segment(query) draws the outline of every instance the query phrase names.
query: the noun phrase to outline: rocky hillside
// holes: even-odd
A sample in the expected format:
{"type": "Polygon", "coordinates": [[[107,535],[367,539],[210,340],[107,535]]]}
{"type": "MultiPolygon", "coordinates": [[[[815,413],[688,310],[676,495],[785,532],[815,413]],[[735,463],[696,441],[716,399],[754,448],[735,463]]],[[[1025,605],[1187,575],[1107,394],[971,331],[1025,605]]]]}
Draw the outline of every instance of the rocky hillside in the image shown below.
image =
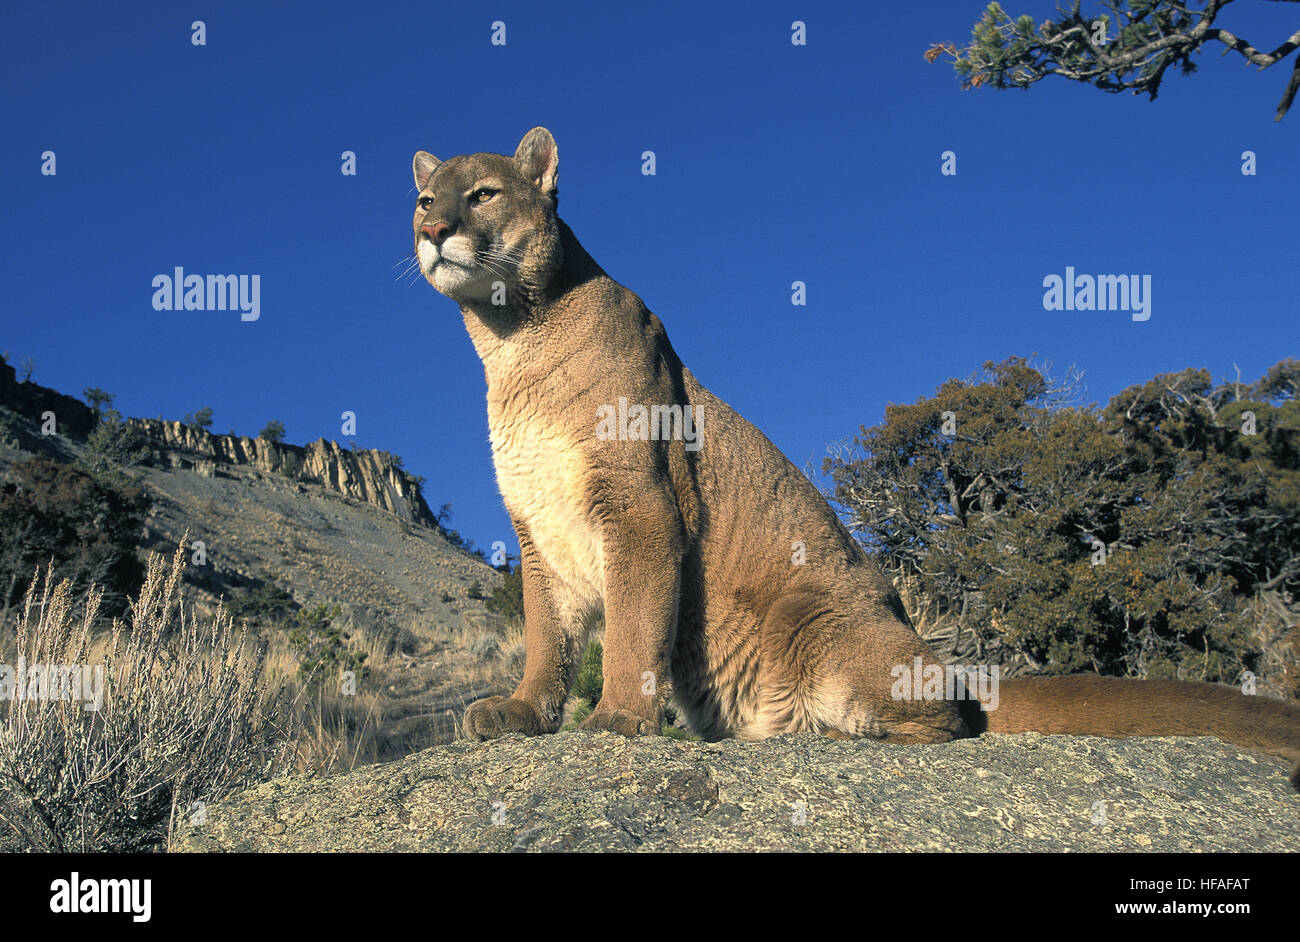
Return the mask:
{"type": "Polygon", "coordinates": [[[1300,846],[1300,796],[1289,787],[1281,764],[1207,738],[1107,739],[1037,735],[993,736],[939,745],[891,746],[802,735],[762,741],[707,743],[582,731],[527,739],[516,737],[480,744],[454,743],[340,776],[280,778],[207,808],[205,822],[184,825],[172,850],[191,851],[768,851],[1293,851],[1300,846]]]}
{"type": "MultiPolygon", "coordinates": [[[[139,549],[170,554],[186,534],[192,546],[202,541],[205,563],[187,568],[187,601],[198,614],[210,614],[219,602],[271,585],[287,590],[299,606],[338,605],[351,640],[368,653],[368,735],[378,737],[377,757],[388,758],[454,736],[454,716],[468,700],[512,689],[518,668],[505,636],[509,626],[485,610],[483,600],[500,582],[502,575],[447,536],[429,509],[418,481],[390,452],[352,449],[324,439],[302,446],[210,432],[175,421],[128,419],[144,441],[145,459],[133,469],[152,502],[139,549]]],[[[19,382],[11,365],[0,361],[0,481],[11,464],[35,454],[70,463],[82,455],[97,418],[86,403],[31,382],[19,382]],[[49,414],[55,419],[55,435],[41,434],[49,414]]]]}
{"type": "MultiPolygon", "coordinates": [[[[447,539],[424,498],[419,481],[390,452],[350,449],[323,439],[302,447],[241,436],[216,434],[176,421],[128,419],[126,423],[141,434],[148,456],[134,471],[142,476],[154,504],[141,545],[166,552],[189,531],[190,540],[204,542],[209,568],[190,570],[199,607],[272,578],[289,584],[301,603],[340,602],[370,618],[400,624],[424,621],[462,624],[462,605],[452,609],[440,601],[445,593],[463,601],[474,581],[487,593],[500,580],[497,572],[447,539]]],[[[97,418],[84,402],[31,382],[18,382],[13,367],[0,361],[0,470],[28,455],[41,454],[64,462],[77,459],[97,418]],[[54,435],[41,434],[42,423],[51,415],[56,423],[54,435]]]]}
{"type": "MultiPolygon", "coordinates": [[[[399,466],[401,461],[386,451],[352,450],[323,438],[304,447],[229,434],[217,434],[177,421],[132,418],[126,421],[146,439],[152,465],[190,471],[209,478],[243,470],[278,474],[299,482],[315,483],[344,496],[379,507],[405,521],[434,528],[438,525],[424,498],[418,480],[399,466]]],[[[13,366],[0,360],[0,409],[7,413],[1,444],[14,450],[65,458],[75,455],[98,420],[93,409],[84,402],[29,381],[19,383],[13,366]],[[51,436],[40,430],[47,418],[53,418],[55,433],[51,436]]]]}

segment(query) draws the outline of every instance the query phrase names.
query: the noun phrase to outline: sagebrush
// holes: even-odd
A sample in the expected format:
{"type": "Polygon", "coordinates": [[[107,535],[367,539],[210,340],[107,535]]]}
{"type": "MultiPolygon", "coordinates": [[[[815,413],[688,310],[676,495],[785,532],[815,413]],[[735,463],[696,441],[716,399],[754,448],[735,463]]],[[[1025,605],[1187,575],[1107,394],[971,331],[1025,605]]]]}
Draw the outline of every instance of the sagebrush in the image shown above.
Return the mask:
{"type": "Polygon", "coordinates": [[[70,699],[25,696],[31,691],[15,690],[0,708],[0,847],[5,850],[71,852],[163,850],[180,816],[202,817],[204,804],[275,772],[283,755],[279,697],[262,689],[262,655],[222,612],[204,624],[184,612],[179,591],[186,557],[182,545],[168,565],[161,556],[151,556],[141,590],[125,622],[114,618],[106,633],[100,629],[101,592],[96,589],[79,605],[69,580],[56,581],[53,566],[31,581],[17,624],[17,656],[24,665],[102,665],[105,697],[96,711],[70,699]]]}

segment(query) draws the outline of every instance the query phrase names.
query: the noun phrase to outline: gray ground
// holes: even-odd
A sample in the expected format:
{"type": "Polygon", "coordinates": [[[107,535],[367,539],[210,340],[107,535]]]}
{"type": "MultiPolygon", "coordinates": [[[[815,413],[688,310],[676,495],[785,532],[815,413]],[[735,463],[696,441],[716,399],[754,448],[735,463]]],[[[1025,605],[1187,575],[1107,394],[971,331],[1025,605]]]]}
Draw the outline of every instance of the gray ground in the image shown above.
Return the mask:
{"type": "Polygon", "coordinates": [[[456,742],[338,777],[278,779],[208,808],[205,823],[182,826],[174,851],[634,851],[711,850],[754,851],[1292,851],[1300,849],[1300,795],[1289,788],[1281,764],[1207,738],[1108,739],[1038,735],[997,736],[940,745],[894,746],[793,735],[760,742],[701,743],[656,737],[629,739],[610,733],[578,732],[475,744],[456,742]]]}

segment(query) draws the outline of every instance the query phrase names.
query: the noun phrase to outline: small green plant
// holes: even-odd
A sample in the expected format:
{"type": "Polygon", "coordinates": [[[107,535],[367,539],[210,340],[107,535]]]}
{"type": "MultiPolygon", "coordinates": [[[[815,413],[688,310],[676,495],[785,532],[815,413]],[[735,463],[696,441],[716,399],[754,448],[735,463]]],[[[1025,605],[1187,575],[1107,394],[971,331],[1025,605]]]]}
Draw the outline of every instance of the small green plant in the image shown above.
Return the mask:
{"type": "Polygon", "coordinates": [[[522,619],[524,615],[522,576],[519,566],[512,572],[507,572],[500,585],[494,587],[492,594],[485,602],[485,607],[489,612],[513,619],[522,619]]]}
{"type": "MultiPolygon", "coordinates": [[[[564,728],[568,730],[576,729],[591,713],[599,701],[603,688],[603,647],[599,641],[591,641],[586,650],[570,690],[570,695],[579,700],[573,711],[570,722],[564,728]]],[[[670,738],[686,740],[699,740],[698,735],[675,726],[676,714],[672,707],[665,707],[660,734],[670,738]]]]}
{"type": "Polygon", "coordinates": [[[584,702],[590,712],[596,705],[601,695],[603,687],[603,676],[602,667],[603,649],[600,641],[592,641],[587,647],[570,691],[570,695],[584,702]]]}
{"type": "Polygon", "coordinates": [[[294,617],[300,608],[292,595],[274,580],[269,580],[249,591],[225,600],[224,607],[231,618],[237,622],[245,621],[258,626],[274,626],[294,617]]]}
{"type": "Polygon", "coordinates": [[[483,600],[487,597],[484,596],[482,587],[480,582],[476,580],[471,585],[467,593],[467,598],[471,600],[483,600]]]}
{"type": "Polygon", "coordinates": [[[603,671],[602,667],[603,649],[600,641],[592,641],[586,649],[576,675],[570,689],[570,696],[579,701],[575,707],[570,722],[564,728],[568,730],[576,729],[590,714],[599,700],[603,687],[603,671]]]}
{"type": "Polygon", "coordinates": [[[680,728],[665,721],[661,728],[661,735],[670,738],[691,741],[700,741],[700,737],[688,730],[680,728]]]}
{"type": "Polygon", "coordinates": [[[150,451],[139,432],[124,422],[119,411],[111,407],[112,397],[100,390],[89,389],[85,391],[86,398],[99,403],[94,407],[98,421],[87,437],[85,450],[76,465],[107,486],[121,486],[138,482],[127,472],[149,459],[150,451]]]}
{"type": "Polygon", "coordinates": [[[441,593],[441,601],[444,603],[450,603],[454,601],[454,597],[450,594],[445,591],[441,593]]]}
{"type": "Polygon", "coordinates": [[[341,613],[340,607],[321,604],[298,612],[289,633],[289,645],[298,654],[300,678],[308,689],[322,686],[326,682],[336,680],[343,671],[354,671],[359,679],[367,675],[366,654],[349,649],[345,643],[350,639],[336,623],[341,613]]]}
{"type": "Polygon", "coordinates": [[[571,731],[577,729],[581,724],[592,712],[592,707],[584,702],[574,708],[571,718],[569,723],[564,726],[564,731],[571,731]]]}

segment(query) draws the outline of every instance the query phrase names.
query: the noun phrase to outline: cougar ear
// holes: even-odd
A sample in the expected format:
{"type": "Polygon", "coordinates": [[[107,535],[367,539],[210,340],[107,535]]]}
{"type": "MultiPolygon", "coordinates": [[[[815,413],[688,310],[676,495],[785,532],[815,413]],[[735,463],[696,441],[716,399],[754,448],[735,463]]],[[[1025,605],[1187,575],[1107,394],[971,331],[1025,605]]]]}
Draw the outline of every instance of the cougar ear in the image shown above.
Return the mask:
{"type": "Polygon", "coordinates": [[[557,193],[558,150],[554,138],[546,128],[536,127],[525,135],[518,146],[514,158],[524,176],[534,182],[544,194],[554,198],[557,193]]]}
{"type": "Polygon", "coordinates": [[[431,154],[424,151],[420,151],[415,154],[413,161],[413,172],[417,189],[422,191],[426,188],[429,178],[439,165],[442,162],[431,154]]]}

